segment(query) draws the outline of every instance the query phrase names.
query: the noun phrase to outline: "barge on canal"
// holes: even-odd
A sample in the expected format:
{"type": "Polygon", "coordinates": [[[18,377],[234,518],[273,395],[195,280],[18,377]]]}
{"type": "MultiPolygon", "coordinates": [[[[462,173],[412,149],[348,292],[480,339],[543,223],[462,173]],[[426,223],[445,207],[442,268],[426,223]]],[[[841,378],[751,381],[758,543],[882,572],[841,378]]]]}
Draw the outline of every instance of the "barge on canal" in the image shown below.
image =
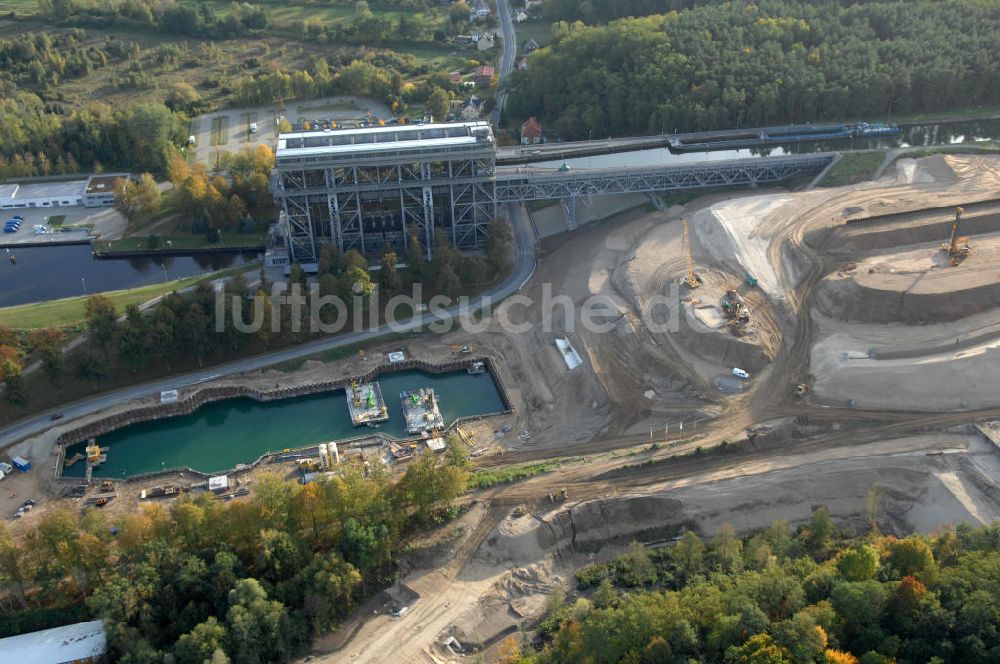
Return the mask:
{"type": "Polygon", "coordinates": [[[669,150],[676,153],[746,148],[809,141],[839,140],[857,138],[877,138],[898,135],[899,127],[894,124],[861,122],[849,124],[792,125],[751,129],[676,134],[667,138],[669,150]]]}

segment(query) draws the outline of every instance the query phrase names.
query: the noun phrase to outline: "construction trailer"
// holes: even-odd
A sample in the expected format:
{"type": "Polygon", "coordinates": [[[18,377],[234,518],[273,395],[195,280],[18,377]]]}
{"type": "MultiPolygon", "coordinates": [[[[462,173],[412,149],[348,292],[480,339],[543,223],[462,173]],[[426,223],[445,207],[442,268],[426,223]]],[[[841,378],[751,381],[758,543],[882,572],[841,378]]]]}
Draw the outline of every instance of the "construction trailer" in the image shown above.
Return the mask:
{"type": "Polygon", "coordinates": [[[496,148],[493,131],[487,121],[445,124],[401,125],[279,134],[271,183],[291,261],[308,269],[316,263],[323,244],[333,243],[343,252],[353,249],[371,257],[389,247],[401,254],[409,247],[411,236],[419,239],[430,259],[436,229],[442,231],[447,239],[460,250],[476,249],[483,245],[486,228],[497,212],[495,172],[496,148]]]}

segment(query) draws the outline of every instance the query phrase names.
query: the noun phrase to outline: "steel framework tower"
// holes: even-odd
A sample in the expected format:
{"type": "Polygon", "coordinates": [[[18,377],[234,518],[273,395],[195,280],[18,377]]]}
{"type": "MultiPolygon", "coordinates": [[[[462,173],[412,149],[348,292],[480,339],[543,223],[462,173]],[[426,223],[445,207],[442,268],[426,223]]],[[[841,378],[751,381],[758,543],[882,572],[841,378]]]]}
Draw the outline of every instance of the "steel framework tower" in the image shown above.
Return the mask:
{"type": "Polygon", "coordinates": [[[386,127],[284,134],[279,137],[271,188],[279,207],[292,261],[304,264],[316,262],[322,244],[335,243],[341,251],[355,249],[368,256],[379,254],[386,245],[401,253],[409,244],[411,236],[418,236],[430,256],[437,228],[457,247],[466,250],[481,247],[487,225],[496,216],[495,141],[490,125],[484,121],[452,124],[406,125],[386,127]]]}

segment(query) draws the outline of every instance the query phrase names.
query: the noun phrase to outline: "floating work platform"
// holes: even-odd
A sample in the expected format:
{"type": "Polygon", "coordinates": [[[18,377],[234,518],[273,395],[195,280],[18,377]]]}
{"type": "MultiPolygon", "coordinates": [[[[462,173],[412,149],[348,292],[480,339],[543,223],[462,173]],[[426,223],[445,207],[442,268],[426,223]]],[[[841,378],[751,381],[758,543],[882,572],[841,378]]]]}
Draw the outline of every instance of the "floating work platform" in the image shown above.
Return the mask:
{"type": "Polygon", "coordinates": [[[355,426],[375,424],[389,419],[387,408],[378,383],[359,383],[353,380],[346,390],[347,402],[352,421],[355,426]]]}
{"type": "Polygon", "coordinates": [[[435,392],[432,388],[420,388],[413,391],[401,391],[400,396],[408,433],[413,434],[444,428],[444,423],[435,392]]]}

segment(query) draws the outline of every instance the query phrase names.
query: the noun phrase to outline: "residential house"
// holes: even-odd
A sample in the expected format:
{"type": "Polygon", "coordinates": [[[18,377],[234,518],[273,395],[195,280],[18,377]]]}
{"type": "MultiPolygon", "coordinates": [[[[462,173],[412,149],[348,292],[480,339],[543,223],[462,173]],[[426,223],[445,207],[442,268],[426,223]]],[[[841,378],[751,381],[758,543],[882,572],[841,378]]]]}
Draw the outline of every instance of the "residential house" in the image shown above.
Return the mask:
{"type": "Polygon", "coordinates": [[[479,119],[482,111],[482,100],[475,96],[473,96],[462,102],[461,115],[462,120],[466,121],[470,121],[479,119]]]}
{"type": "Polygon", "coordinates": [[[477,83],[484,85],[488,85],[490,84],[495,73],[495,68],[492,66],[485,65],[474,68],[473,77],[477,83]]]}
{"type": "Polygon", "coordinates": [[[515,12],[514,19],[519,23],[523,22],[529,18],[528,14],[522,9],[520,9],[515,12]]]}
{"type": "Polygon", "coordinates": [[[492,33],[484,33],[479,36],[476,46],[479,51],[487,51],[493,49],[496,44],[496,36],[492,33]]]}
{"type": "Polygon", "coordinates": [[[516,61],[515,66],[517,70],[523,71],[527,71],[528,67],[527,57],[521,57],[516,61]]]}
{"type": "Polygon", "coordinates": [[[485,0],[479,0],[474,7],[470,9],[470,22],[474,22],[487,18],[491,13],[491,9],[485,0]]]}
{"type": "Polygon", "coordinates": [[[537,50],[540,46],[534,39],[530,39],[525,42],[523,49],[524,53],[529,54],[537,50]]]}
{"type": "Polygon", "coordinates": [[[543,143],[543,127],[535,117],[530,117],[522,124],[521,131],[521,145],[533,145],[543,143]]]}
{"type": "Polygon", "coordinates": [[[462,75],[460,71],[454,71],[449,74],[452,85],[460,85],[462,82],[462,75]]]}

